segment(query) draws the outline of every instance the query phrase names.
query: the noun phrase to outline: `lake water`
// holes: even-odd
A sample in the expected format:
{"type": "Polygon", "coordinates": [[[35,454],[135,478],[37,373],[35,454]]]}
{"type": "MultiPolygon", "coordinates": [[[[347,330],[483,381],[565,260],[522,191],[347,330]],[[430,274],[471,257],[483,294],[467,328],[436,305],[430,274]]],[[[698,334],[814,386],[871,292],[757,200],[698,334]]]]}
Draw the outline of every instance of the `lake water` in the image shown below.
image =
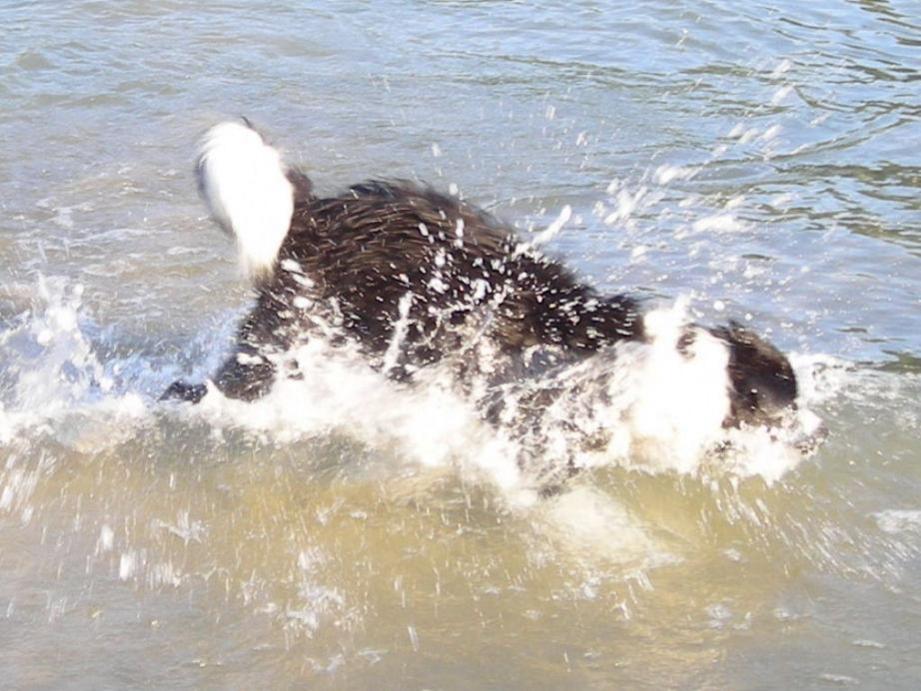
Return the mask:
{"type": "Polygon", "coordinates": [[[700,688],[918,688],[921,677],[921,10],[916,0],[601,3],[441,2],[140,2],[6,0],[0,7],[0,668],[2,688],[700,688]],[[712,459],[681,465],[666,444],[654,459],[610,458],[549,501],[526,501],[510,476],[504,441],[443,386],[405,390],[328,353],[316,353],[311,377],[252,406],[208,399],[198,408],[156,402],[175,377],[203,378],[217,364],[250,297],[230,245],[207,218],[191,173],[197,137],[212,123],[236,115],[250,116],[327,193],[367,177],[419,178],[461,194],[527,231],[542,229],[569,206],[574,216],[548,247],[603,290],[639,293],[664,308],[677,304],[702,323],[745,320],[792,355],[803,385],[803,405],[824,421],[830,436],[816,454],[802,459],[762,449],[731,465],[712,459]]]}

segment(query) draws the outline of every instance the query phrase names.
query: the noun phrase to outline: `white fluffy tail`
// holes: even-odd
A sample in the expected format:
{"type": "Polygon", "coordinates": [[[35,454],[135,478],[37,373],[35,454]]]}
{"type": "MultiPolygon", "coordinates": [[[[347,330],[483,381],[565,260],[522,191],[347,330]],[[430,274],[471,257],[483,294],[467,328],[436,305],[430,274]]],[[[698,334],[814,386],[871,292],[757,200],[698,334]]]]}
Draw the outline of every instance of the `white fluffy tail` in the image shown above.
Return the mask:
{"type": "Polygon", "coordinates": [[[263,138],[248,122],[223,122],[210,129],[201,141],[197,166],[199,186],[213,217],[224,231],[236,238],[241,266],[246,274],[253,280],[271,273],[279,249],[289,229],[294,206],[294,189],[286,174],[286,168],[278,151],[264,142],[263,138]]]}

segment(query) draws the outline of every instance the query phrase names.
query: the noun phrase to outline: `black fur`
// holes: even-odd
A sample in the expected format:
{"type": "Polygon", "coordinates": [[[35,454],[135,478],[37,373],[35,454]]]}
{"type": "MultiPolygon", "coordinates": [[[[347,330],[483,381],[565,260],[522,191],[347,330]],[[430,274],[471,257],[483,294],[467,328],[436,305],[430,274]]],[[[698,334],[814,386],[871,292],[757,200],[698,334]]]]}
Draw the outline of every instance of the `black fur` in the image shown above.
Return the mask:
{"type": "MultiPolygon", "coordinates": [[[[398,323],[405,326],[405,337],[396,359],[388,365],[388,376],[409,380],[417,369],[450,357],[458,361],[460,378],[478,365],[457,355],[467,352],[472,334],[495,345],[512,369],[531,346],[542,346],[568,360],[581,359],[624,340],[643,340],[644,334],[640,303],[624,295],[603,296],[575,278],[564,266],[522,245],[510,228],[475,207],[413,183],[372,181],[353,187],[337,198],[317,198],[307,177],[293,170],[288,175],[295,187],[295,212],[272,274],[258,286],[257,304],[240,326],[237,350],[216,373],[213,382],[228,397],[251,400],[266,394],[283,364],[282,356],[290,347],[321,331],[357,342],[374,368],[382,368],[398,323]]],[[[796,381],[788,360],[775,348],[736,323],[710,330],[730,349],[731,411],[724,424],[775,424],[784,411],[795,405],[796,381]]],[[[198,402],[206,391],[205,386],[175,382],[162,396],[198,402]]]]}

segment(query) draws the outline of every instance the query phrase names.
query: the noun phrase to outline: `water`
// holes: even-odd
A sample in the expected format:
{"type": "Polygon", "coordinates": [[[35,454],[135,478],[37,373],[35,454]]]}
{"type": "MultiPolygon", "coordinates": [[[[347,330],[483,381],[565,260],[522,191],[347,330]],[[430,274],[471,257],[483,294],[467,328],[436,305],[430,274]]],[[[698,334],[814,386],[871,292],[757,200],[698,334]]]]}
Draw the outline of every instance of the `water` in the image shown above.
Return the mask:
{"type": "Polygon", "coordinates": [[[619,9],[584,1],[554,8],[496,2],[326,3],[311,9],[285,0],[273,3],[5,2],[0,10],[0,219],[0,684],[11,688],[252,687],[520,688],[916,686],[921,678],[921,450],[921,211],[918,168],[921,23],[912,0],[811,3],[648,2],[619,9]],[[217,364],[248,298],[229,245],[207,220],[191,175],[194,140],[210,124],[237,113],[251,117],[328,192],[369,175],[428,179],[537,232],[571,208],[573,216],[547,246],[604,289],[637,292],[666,309],[678,299],[700,321],[748,320],[794,357],[809,408],[826,422],[830,438],[813,457],[793,459],[753,444],[742,459],[678,465],[668,444],[642,463],[630,457],[599,463],[560,497],[536,503],[519,489],[507,442],[439,383],[404,392],[331,353],[307,353],[312,387],[289,388],[252,407],[208,400],[195,410],[155,402],[163,387],[178,375],[202,377],[217,364]]]}

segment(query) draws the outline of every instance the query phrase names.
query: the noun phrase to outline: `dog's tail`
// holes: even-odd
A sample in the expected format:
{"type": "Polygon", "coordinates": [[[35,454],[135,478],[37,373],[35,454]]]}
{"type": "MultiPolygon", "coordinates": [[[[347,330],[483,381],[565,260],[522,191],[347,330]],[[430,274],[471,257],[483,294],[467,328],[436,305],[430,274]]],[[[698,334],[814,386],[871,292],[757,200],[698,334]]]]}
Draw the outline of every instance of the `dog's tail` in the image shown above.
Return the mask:
{"type": "Polygon", "coordinates": [[[271,273],[280,247],[289,229],[294,207],[295,187],[289,178],[289,172],[278,151],[267,144],[247,120],[222,122],[211,128],[202,139],[196,166],[200,192],[206,201],[213,217],[225,232],[235,238],[242,268],[251,279],[256,280],[271,273]]]}

